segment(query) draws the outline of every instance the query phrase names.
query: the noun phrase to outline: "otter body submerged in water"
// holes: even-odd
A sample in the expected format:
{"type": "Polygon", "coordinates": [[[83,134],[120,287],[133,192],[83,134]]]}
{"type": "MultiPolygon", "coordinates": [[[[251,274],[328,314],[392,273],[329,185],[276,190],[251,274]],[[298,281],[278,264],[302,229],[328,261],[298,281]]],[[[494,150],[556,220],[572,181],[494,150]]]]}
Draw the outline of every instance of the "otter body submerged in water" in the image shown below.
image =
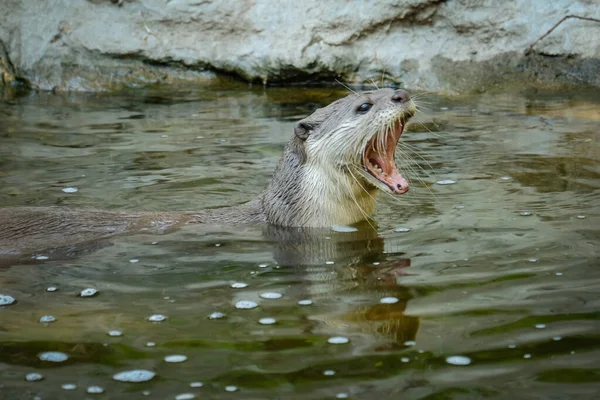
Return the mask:
{"type": "Polygon", "coordinates": [[[351,224],[367,218],[375,211],[375,196],[378,189],[399,195],[407,192],[408,183],[395,166],[394,151],[408,119],[417,111],[407,91],[387,89],[351,94],[319,109],[295,125],[294,134],[285,149],[271,181],[259,198],[243,205],[221,209],[196,212],[133,213],[90,210],[73,210],[61,208],[0,208],[0,255],[14,256],[42,250],[58,248],[105,238],[120,234],[140,232],[160,232],[186,224],[198,223],[227,224],[268,223],[281,226],[320,227],[351,224]]]}

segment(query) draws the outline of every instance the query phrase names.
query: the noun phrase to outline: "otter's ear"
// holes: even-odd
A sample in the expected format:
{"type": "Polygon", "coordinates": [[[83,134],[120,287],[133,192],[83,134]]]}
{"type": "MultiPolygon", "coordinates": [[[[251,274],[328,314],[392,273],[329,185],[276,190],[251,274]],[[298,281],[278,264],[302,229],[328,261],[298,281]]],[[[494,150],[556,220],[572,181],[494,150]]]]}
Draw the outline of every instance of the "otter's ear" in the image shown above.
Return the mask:
{"type": "Polygon", "coordinates": [[[294,128],[294,132],[297,137],[303,141],[307,139],[310,134],[312,130],[312,126],[305,120],[302,120],[297,123],[296,124],[294,128]]]}

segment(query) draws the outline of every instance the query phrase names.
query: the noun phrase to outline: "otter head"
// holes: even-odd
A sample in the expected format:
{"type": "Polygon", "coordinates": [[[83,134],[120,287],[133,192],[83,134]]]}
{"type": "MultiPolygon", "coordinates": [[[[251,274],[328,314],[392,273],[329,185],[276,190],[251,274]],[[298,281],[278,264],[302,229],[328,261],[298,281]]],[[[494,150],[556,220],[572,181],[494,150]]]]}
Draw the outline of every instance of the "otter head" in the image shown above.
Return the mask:
{"type": "Polygon", "coordinates": [[[286,147],[282,158],[262,201],[267,220],[278,225],[299,226],[329,226],[339,224],[349,224],[368,218],[375,210],[375,193],[377,189],[394,194],[402,194],[408,192],[408,183],[398,170],[394,155],[396,146],[408,120],[417,110],[406,90],[385,89],[352,94],[316,111],[296,124],[293,137],[286,147]]]}

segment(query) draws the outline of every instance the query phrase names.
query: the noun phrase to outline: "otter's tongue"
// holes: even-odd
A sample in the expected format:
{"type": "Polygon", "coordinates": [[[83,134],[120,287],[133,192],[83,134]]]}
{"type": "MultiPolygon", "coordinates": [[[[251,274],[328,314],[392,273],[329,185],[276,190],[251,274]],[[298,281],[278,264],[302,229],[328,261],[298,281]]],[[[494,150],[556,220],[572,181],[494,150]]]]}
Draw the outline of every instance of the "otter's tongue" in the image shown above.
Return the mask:
{"type": "Polygon", "coordinates": [[[393,193],[402,194],[407,192],[409,188],[408,181],[401,175],[396,166],[394,158],[394,151],[403,129],[402,124],[398,124],[398,126],[389,133],[383,149],[375,150],[376,146],[376,136],[368,145],[365,154],[365,166],[372,176],[389,187],[393,193]]]}

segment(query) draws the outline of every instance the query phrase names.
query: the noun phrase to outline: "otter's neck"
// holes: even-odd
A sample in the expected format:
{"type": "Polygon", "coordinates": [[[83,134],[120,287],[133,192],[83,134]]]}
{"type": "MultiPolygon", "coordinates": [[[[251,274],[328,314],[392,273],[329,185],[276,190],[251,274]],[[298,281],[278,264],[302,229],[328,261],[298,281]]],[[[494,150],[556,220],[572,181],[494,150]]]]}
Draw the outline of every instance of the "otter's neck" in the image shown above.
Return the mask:
{"type": "Polygon", "coordinates": [[[338,169],[333,165],[312,164],[308,162],[302,141],[295,136],[286,147],[272,179],[261,199],[262,209],[268,222],[278,225],[287,226],[322,227],[329,227],[333,225],[348,225],[362,220],[372,215],[375,209],[375,201],[376,189],[367,189],[362,186],[350,175],[338,169]]]}

